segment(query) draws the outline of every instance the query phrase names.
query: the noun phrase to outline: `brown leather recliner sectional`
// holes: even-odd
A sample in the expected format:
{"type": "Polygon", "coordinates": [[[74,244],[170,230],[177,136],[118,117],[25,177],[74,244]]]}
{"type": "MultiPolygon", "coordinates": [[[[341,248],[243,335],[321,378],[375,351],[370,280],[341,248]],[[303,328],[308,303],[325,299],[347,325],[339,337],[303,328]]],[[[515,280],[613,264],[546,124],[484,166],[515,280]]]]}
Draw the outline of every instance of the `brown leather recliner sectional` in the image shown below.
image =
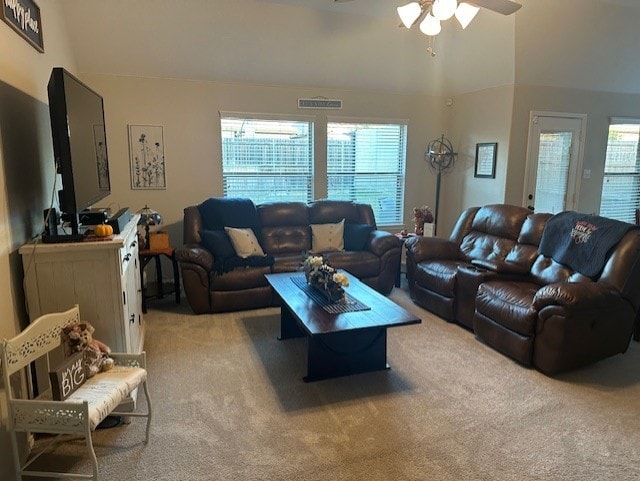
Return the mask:
{"type": "Polygon", "coordinates": [[[415,303],[446,319],[472,329],[483,342],[526,366],[532,366],[549,375],[586,365],[625,351],[629,345],[640,303],[640,230],[630,228],[610,251],[603,253],[603,267],[595,274],[586,275],[539,252],[540,242],[553,217],[549,214],[534,214],[521,207],[505,205],[491,205],[471,208],[462,213],[449,239],[418,237],[407,240],[407,271],[410,293],[415,303]]]}
{"type": "MultiPolygon", "coordinates": [[[[312,249],[311,224],[330,224],[345,220],[345,250],[322,253],[332,266],[347,270],[369,286],[386,295],[393,289],[399,269],[402,244],[393,234],[377,229],[374,213],[370,205],[345,201],[320,200],[307,204],[299,202],[277,202],[254,205],[243,198],[239,205],[236,199],[213,198],[197,206],[190,206],[184,209],[184,245],[175,251],[180,266],[185,294],[192,309],[196,314],[251,309],[277,305],[278,301],[264,275],[273,272],[291,272],[299,270],[304,254],[312,249]],[[218,261],[211,250],[203,245],[203,231],[210,229],[220,231],[222,226],[252,227],[269,262],[258,262],[221,269],[215,267],[218,261]],[[356,232],[362,241],[349,242],[348,232],[356,232]],[[218,209],[206,210],[206,203],[213,203],[218,209]]],[[[214,251],[219,246],[210,244],[214,251]]]]}

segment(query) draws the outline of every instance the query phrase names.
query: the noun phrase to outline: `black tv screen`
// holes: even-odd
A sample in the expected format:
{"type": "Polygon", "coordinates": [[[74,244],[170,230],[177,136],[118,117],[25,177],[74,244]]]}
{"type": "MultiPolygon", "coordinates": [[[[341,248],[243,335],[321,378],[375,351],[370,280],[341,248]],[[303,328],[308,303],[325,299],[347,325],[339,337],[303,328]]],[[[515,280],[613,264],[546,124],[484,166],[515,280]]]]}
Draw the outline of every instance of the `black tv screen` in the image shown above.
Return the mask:
{"type": "Polygon", "coordinates": [[[69,216],[73,233],[77,234],[78,227],[77,214],[110,194],[110,180],[103,103],[102,97],[63,68],[55,67],[52,72],[48,85],[49,104],[56,169],[62,179],[62,189],[59,193],[60,210],[69,216]]]}

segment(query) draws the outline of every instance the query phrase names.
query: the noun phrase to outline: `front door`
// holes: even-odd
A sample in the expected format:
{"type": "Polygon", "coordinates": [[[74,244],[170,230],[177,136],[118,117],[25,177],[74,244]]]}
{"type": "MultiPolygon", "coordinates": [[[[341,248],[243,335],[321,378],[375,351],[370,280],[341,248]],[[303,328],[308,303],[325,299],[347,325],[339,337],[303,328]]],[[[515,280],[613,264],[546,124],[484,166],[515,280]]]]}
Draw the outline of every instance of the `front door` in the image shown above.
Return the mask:
{"type": "Polygon", "coordinates": [[[556,213],[566,210],[576,210],[577,204],[584,137],[583,133],[586,125],[586,115],[539,112],[531,112],[529,134],[527,164],[523,205],[533,211],[540,212],[556,213]]]}

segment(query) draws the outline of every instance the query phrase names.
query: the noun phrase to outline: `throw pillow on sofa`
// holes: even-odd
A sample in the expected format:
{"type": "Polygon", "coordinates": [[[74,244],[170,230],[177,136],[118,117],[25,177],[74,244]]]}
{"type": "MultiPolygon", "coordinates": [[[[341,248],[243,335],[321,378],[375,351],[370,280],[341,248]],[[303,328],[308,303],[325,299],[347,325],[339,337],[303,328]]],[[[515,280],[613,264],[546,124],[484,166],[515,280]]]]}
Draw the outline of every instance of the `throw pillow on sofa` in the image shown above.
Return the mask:
{"type": "Polygon", "coordinates": [[[366,250],[366,245],[373,230],[373,226],[366,224],[353,224],[347,223],[344,227],[344,249],[348,251],[359,251],[366,250]]]}
{"type": "Polygon", "coordinates": [[[338,223],[316,224],[311,224],[312,236],[312,251],[318,253],[344,250],[344,219],[338,223]]]}
{"type": "Polygon", "coordinates": [[[237,228],[225,227],[225,230],[230,239],[237,256],[243,258],[247,258],[253,256],[266,256],[260,245],[252,229],[248,228],[237,228]]]}

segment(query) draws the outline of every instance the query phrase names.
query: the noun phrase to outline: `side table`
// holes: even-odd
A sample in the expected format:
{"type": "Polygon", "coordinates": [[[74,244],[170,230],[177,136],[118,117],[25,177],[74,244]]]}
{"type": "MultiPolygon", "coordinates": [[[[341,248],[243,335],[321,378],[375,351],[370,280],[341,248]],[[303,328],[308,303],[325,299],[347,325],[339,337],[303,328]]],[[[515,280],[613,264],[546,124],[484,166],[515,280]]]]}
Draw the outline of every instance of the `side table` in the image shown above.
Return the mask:
{"type": "Polygon", "coordinates": [[[405,235],[400,234],[402,233],[395,233],[394,235],[400,240],[402,244],[401,249],[401,256],[400,256],[398,269],[396,277],[395,286],[400,288],[401,284],[401,280],[402,268],[405,264],[406,260],[406,255],[404,245],[405,241],[409,238],[418,235],[412,233],[405,235]]]}
{"type": "Polygon", "coordinates": [[[161,299],[167,294],[174,292],[176,303],[180,304],[180,290],[179,271],[174,248],[168,247],[161,249],[141,249],[139,252],[141,271],[142,307],[143,314],[147,312],[147,300],[154,299],[161,299]],[[162,269],[161,256],[165,256],[171,260],[173,269],[174,281],[173,286],[164,286],[162,279],[162,269]],[[144,270],[147,265],[153,259],[155,260],[156,276],[156,281],[154,285],[145,286],[144,277],[144,270]]]}

